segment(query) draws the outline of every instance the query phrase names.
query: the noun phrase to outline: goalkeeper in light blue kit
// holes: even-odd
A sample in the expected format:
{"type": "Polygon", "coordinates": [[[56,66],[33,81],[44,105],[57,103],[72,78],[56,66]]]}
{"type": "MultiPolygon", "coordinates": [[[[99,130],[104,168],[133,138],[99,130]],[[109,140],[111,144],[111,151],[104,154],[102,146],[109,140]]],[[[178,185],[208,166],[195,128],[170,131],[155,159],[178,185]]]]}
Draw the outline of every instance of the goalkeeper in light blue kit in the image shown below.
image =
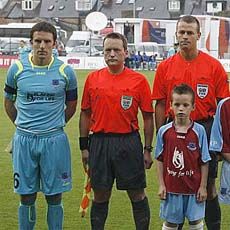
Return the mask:
{"type": "Polygon", "coordinates": [[[48,205],[47,212],[47,222],[49,230],[62,230],[63,220],[62,193],[70,190],[72,186],[71,175],[71,160],[69,142],[63,128],[75,113],[77,104],[77,81],[73,69],[62,62],[52,55],[52,49],[55,47],[57,35],[55,27],[46,22],[39,22],[31,29],[30,36],[32,48],[32,53],[21,60],[13,64],[8,71],[5,86],[5,110],[10,119],[16,126],[16,131],[13,140],[13,155],[14,189],[20,196],[20,205],[18,210],[19,226],[19,230],[30,230],[34,229],[36,218],[35,200],[36,202],[37,192],[42,191],[44,194],[48,205]]]}

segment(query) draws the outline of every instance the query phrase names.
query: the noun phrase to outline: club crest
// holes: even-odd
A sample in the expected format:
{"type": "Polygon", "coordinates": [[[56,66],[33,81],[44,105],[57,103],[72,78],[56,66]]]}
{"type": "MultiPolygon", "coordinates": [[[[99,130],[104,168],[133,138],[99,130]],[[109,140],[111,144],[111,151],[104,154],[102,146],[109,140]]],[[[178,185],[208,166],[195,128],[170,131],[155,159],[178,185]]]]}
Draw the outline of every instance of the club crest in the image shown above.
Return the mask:
{"type": "Polygon", "coordinates": [[[208,93],[208,85],[202,84],[197,84],[197,95],[200,96],[198,97],[202,99],[206,97],[208,93]]]}
{"type": "Polygon", "coordinates": [[[121,98],[121,107],[125,110],[129,109],[131,107],[133,98],[132,96],[127,96],[123,95],[121,98]]]}
{"type": "Polygon", "coordinates": [[[59,85],[59,80],[57,79],[53,79],[52,81],[52,85],[59,85]]]}
{"type": "Polygon", "coordinates": [[[196,144],[197,143],[189,142],[187,146],[187,148],[191,151],[195,151],[197,149],[196,144]]]}

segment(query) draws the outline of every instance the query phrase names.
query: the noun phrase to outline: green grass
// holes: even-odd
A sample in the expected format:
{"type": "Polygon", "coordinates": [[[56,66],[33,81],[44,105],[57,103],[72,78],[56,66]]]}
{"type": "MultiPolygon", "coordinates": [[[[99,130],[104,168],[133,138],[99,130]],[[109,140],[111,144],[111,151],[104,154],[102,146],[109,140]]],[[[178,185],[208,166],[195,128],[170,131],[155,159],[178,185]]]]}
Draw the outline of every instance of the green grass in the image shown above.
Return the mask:
{"type": "MultiPolygon", "coordinates": [[[[70,229],[89,230],[90,228],[89,211],[85,218],[81,218],[78,211],[82,195],[84,176],[81,162],[81,158],[78,143],[78,125],[80,106],[80,102],[85,78],[88,72],[89,71],[77,71],[79,88],[79,102],[77,112],[72,120],[67,124],[66,131],[69,137],[72,153],[73,185],[72,191],[65,193],[63,201],[65,214],[64,229],[70,229]]],[[[11,155],[4,151],[6,147],[11,139],[15,129],[6,116],[3,107],[3,103],[0,104],[0,138],[1,142],[0,147],[0,224],[0,230],[17,230],[17,210],[19,202],[18,195],[13,193],[13,183],[11,155]]],[[[114,188],[110,204],[108,217],[105,230],[126,230],[135,229],[132,217],[131,206],[128,198],[125,192],[118,191],[114,188]]],[[[146,190],[149,200],[151,211],[151,230],[161,230],[161,221],[158,216],[159,214],[159,200],[157,196],[157,182],[155,164],[151,169],[147,171],[147,180],[148,186],[146,190]]],[[[47,229],[46,222],[46,204],[43,195],[39,193],[37,201],[37,218],[36,229],[41,230],[47,229]]],[[[229,212],[229,206],[222,206],[222,230],[228,230],[230,225],[229,212]]],[[[0,100],[3,101],[3,92],[6,70],[0,68],[0,87],[2,92],[0,95],[0,100]]],[[[154,72],[145,71],[144,73],[147,77],[151,86],[154,75],[154,72]]]]}

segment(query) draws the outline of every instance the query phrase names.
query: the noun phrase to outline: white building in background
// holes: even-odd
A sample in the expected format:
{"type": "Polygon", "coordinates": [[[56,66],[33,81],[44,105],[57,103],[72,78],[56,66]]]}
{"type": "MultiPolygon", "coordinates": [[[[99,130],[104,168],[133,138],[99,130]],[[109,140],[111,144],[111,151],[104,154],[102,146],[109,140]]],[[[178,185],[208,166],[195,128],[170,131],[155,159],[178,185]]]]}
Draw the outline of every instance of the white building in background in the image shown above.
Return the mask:
{"type": "Polygon", "coordinates": [[[154,42],[158,44],[166,45],[170,46],[173,45],[176,40],[175,36],[176,26],[176,20],[168,20],[154,19],[132,18],[115,18],[114,21],[114,30],[117,32],[124,34],[127,38],[129,44],[135,44],[147,42],[154,42]]]}
{"type": "MultiPolygon", "coordinates": [[[[176,24],[177,20],[146,19],[140,18],[114,18],[114,30],[121,33],[125,35],[127,39],[129,44],[137,45],[142,42],[142,44],[152,42],[156,43],[161,46],[172,46],[176,41],[175,33],[176,29],[176,24]]],[[[198,48],[208,53],[216,58],[221,59],[230,59],[230,35],[229,31],[230,25],[230,18],[224,17],[220,17],[208,15],[194,15],[199,19],[201,27],[201,37],[198,43],[198,48]]]]}
{"type": "Polygon", "coordinates": [[[41,0],[22,0],[22,10],[33,10],[39,5],[40,1],[41,0]]]}

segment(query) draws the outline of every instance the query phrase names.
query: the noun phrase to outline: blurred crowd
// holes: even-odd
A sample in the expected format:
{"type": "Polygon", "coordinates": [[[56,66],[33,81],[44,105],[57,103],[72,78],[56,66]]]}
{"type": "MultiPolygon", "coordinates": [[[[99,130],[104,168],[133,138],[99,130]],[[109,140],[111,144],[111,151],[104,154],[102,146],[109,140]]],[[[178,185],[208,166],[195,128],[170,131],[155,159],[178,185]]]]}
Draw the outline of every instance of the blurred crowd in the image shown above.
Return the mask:
{"type": "Polygon", "coordinates": [[[135,51],[130,51],[126,59],[125,60],[125,66],[126,66],[132,69],[137,70],[150,70],[154,71],[156,69],[157,65],[157,54],[153,54],[149,56],[148,56],[144,51],[142,55],[140,51],[139,50],[136,54],[135,51]]]}

